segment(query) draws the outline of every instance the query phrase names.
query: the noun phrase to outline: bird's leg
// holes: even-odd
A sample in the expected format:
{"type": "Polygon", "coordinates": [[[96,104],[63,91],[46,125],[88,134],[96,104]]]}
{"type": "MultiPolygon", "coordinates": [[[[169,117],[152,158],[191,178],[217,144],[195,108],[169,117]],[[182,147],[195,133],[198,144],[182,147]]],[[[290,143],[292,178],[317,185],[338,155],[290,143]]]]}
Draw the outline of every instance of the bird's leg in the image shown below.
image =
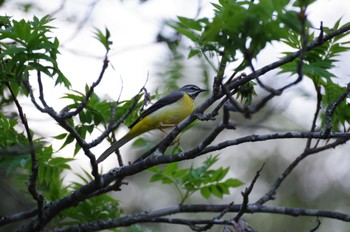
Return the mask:
{"type": "MultiPolygon", "coordinates": [[[[177,125],[175,124],[166,124],[162,122],[159,124],[160,128],[176,127],[175,126],[177,125]]],[[[161,128],[160,130],[162,130],[161,128]]]]}
{"type": "Polygon", "coordinates": [[[166,134],[167,137],[168,133],[161,128],[158,129],[165,134],[166,134]]]}

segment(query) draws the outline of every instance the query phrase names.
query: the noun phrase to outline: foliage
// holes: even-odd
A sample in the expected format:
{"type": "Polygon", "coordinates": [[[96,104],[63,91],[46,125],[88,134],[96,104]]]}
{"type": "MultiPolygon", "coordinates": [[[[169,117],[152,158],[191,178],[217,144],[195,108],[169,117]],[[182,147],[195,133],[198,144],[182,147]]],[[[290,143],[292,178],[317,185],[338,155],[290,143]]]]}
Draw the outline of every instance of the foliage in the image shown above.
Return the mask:
{"type": "Polygon", "coordinates": [[[111,45],[113,44],[110,37],[111,37],[110,30],[109,32],[108,28],[105,28],[105,33],[104,33],[100,30],[97,28],[96,29],[95,35],[96,39],[98,39],[105,48],[107,53],[111,49],[111,45]]]}
{"type": "Polygon", "coordinates": [[[1,111],[0,113],[0,128],[2,133],[0,133],[0,148],[4,150],[0,154],[0,159],[3,161],[2,165],[4,165],[6,160],[8,163],[7,174],[12,173],[14,169],[20,166],[24,167],[27,162],[28,164],[29,158],[29,150],[24,148],[28,147],[27,139],[23,133],[16,130],[15,127],[18,123],[18,121],[5,116],[1,111]],[[11,153],[11,148],[15,148],[11,153]],[[25,154],[23,150],[28,150],[25,154]],[[17,154],[19,150],[20,154],[17,154]]]}
{"type": "MultiPolygon", "coordinates": [[[[27,140],[23,133],[15,130],[15,126],[17,125],[18,121],[14,119],[8,119],[1,113],[0,127],[2,132],[1,134],[1,143],[0,147],[4,150],[1,154],[1,161],[0,163],[1,167],[6,168],[6,174],[9,176],[13,176],[13,179],[24,189],[23,182],[24,184],[28,175],[31,171],[31,162],[29,154],[29,145],[27,140]],[[22,172],[18,170],[22,170],[22,172]]],[[[38,157],[38,161],[41,168],[39,172],[38,185],[40,189],[44,192],[47,199],[51,201],[59,199],[64,196],[67,192],[63,184],[63,180],[61,176],[64,170],[70,170],[70,167],[67,163],[73,159],[58,157],[52,157],[53,152],[51,146],[44,146],[42,143],[42,139],[38,138],[34,143],[38,157]]]]}
{"type": "MultiPolygon", "coordinates": [[[[29,84],[33,71],[37,72],[40,78],[42,73],[49,77],[55,78],[55,84],[62,84],[67,88],[71,87],[69,80],[63,75],[58,66],[57,60],[59,40],[50,36],[53,28],[49,25],[52,20],[47,16],[40,19],[34,16],[32,21],[21,20],[17,21],[7,17],[0,17],[0,44],[1,52],[0,56],[1,72],[0,80],[1,84],[1,107],[12,103],[17,95],[28,95],[29,84]],[[5,91],[6,87],[10,88],[16,95],[12,96],[5,91]]],[[[2,168],[6,168],[6,175],[10,178],[25,192],[26,187],[22,184],[27,183],[32,171],[32,161],[30,155],[30,145],[24,131],[19,130],[17,115],[8,116],[1,112],[0,116],[1,140],[0,145],[1,153],[0,164],[2,168]]],[[[68,163],[74,160],[73,158],[54,157],[54,152],[51,145],[47,145],[44,139],[39,137],[33,141],[39,169],[38,169],[36,186],[47,202],[57,201],[76,189],[83,185],[76,183],[68,185],[64,182],[63,173],[73,170],[68,163]]],[[[108,196],[99,196],[61,214],[56,221],[57,225],[84,221],[83,218],[90,221],[96,219],[96,216],[103,218],[116,217],[120,214],[119,208],[116,200],[108,196]],[[94,211],[86,210],[93,205],[98,205],[94,211]]],[[[110,112],[110,103],[99,99],[94,93],[90,100],[86,110],[79,112],[79,123],[75,128],[84,139],[88,131],[91,134],[96,125],[102,124],[106,125],[106,115],[99,112],[110,112]]],[[[85,95],[74,90],[63,98],[72,99],[75,103],[67,106],[64,110],[76,108],[83,101],[88,91],[87,86],[85,95]]],[[[62,148],[75,140],[68,132],[53,137],[58,140],[66,138],[62,148]]],[[[109,33],[106,28],[107,36],[98,34],[100,40],[104,41],[104,46],[109,50],[109,33]]],[[[78,175],[85,183],[92,180],[78,175]]],[[[130,107],[128,101],[119,104],[130,107]]],[[[76,144],[75,155],[81,148],[76,144]]],[[[70,120],[71,125],[74,126],[74,121],[70,120]]],[[[115,116],[120,118],[120,112],[115,116]]],[[[36,135],[34,131],[29,132],[36,135]]],[[[25,197],[30,199],[29,195],[25,197]]]]}
{"type": "MultiPolygon", "coordinates": [[[[350,32],[346,32],[340,36],[329,40],[317,48],[310,51],[305,54],[305,58],[303,60],[303,74],[312,80],[315,86],[321,86],[324,92],[322,100],[323,108],[322,124],[325,125],[326,123],[325,111],[327,107],[345,91],[345,87],[340,86],[337,82],[336,76],[332,72],[332,68],[334,68],[339,56],[350,49],[349,41],[345,42],[340,39],[345,38],[350,32]]],[[[345,128],[345,124],[350,122],[350,109],[345,102],[342,102],[335,112],[332,118],[332,126],[334,130],[341,131],[341,128],[345,128]]],[[[288,37],[282,41],[295,51],[296,51],[302,48],[301,40],[301,36],[296,33],[290,33],[288,37]]],[[[301,61],[297,59],[281,67],[281,73],[289,73],[293,74],[297,73],[298,62],[301,61]]],[[[349,24],[341,25],[341,19],[339,19],[332,28],[325,28],[325,32],[331,32],[349,24]]],[[[314,33],[310,33],[308,40],[312,41],[317,38],[314,33]]],[[[293,52],[284,52],[285,55],[289,55],[293,52]]]]}
{"type": "MultiPolygon", "coordinates": [[[[170,24],[175,30],[193,41],[196,46],[190,50],[189,57],[199,54],[203,54],[207,53],[221,55],[222,53],[227,61],[233,62],[238,60],[240,56],[239,52],[244,54],[249,53],[250,58],[255,58],[265,46],[273,41],[277,41],[288,36],[288,26],[293,24],[293,28],[300,24],[295,10],[286,10],[286,6],[289,2],[288,0],[280,1],[272,1],[264,0],[257,3],[253,1],[242,1],[228,0],[226,1],[219,1],[219,4],[213,3],[215,10],[215,15],[212,19],[208,18],[193,19],[182,17],[178,17],[178,21],[170,24]]],[[[238,71],[242,70],[247,65],[244,60],[234,69],[238,71]]]]}
{"type": "Polygon", "coordinates": [[[229,171],[229,167],[223,168],[210,169],[210,167],[218,161],[219,157],[217,156],[209,156],[203,163],[200,167],[196,168],[192,167],[188,168],[179,168],[179,163],[173,163],[166,165],[162,170],[159,166],[148,169],[155,174],[150,179],[151,182],[155,182],[159,181],[163,184],[173,184],[181,196],[181,205],[187,200],[189,196],[199,191],[203,197],[207,199],[212,195],[219,198],[223,198],[224,195],[230,195],[230,188],[237,188],[243,184],[240,180],[232,178],[224,179],[229,171]]]}
{"type": "Polygon", "coordinates": [[[52,20],[48,15],[40,19],[34,16],[32,21],[28,21],[22,20],[18,21],[5,17],[1,17],[0,41],[1,49],[0,60],[2,65],[1,80],[2,83],[9,81],[13,84],[13,88],[18,91],[20,77],[27,79],[30,77],[29,72],[33,70],[45,73],[47,76],[56,78],[56,84],[63,84],[67,87],[70,87],[70,83],[60,70],[57,63],[57,59],[59,43],[58,38],[51,38],[49,35],[53,27],[48,25],[52,20]]]}

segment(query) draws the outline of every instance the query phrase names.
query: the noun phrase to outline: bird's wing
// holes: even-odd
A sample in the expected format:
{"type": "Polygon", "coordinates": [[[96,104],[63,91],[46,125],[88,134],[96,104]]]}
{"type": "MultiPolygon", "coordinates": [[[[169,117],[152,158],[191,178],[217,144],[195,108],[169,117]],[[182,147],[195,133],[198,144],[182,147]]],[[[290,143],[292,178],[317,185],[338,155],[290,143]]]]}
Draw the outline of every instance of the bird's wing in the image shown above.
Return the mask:
{"type": "Polygon", "coordinates": [[[159,109],[163,107],[173,103],[177,101],[182,98],[183,94],[183,93],[179,91],[175,91],[171,93],[160,99],[155,103],[147,109],[141,113],[141,114],[129,127],[130,129],[135,126],[138,122],[147,116],[159,109]]]}

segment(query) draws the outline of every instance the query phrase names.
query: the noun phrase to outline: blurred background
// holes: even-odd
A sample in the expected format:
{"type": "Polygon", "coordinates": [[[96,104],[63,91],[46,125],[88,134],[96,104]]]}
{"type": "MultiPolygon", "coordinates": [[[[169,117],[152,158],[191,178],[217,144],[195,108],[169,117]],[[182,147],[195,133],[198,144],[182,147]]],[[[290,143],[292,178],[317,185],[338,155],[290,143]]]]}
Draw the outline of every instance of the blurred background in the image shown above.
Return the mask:
{"type": "MultiPolygon", "coordinates": [[[[94,28],[102,30],[106,27],[110,30],[113,42],[112,51],[109,55],[110,65],[101,84],[96,90],[98,95],[111,100],[128,99],[135,95],[144,85],[152,93],[164,93],[184,84],[194,83],[201,87],[209,86],[215,74],[205,60],[199,58],[187,59],[189,48],[185,40],[176,45],[177,35],[164,23],[179,16],[190,17],[209,17],[214,14],[210,1],[160,0],[129,1],[107,0],[74,1],[58,0],[45,1],[41,0],[32,1],[2,0],[0,4],[0,13],[18,19],[30,19],[35,15],[39,17],[49,14],[55,18],[53,24],[56,28],[52,37],[58,37],[62,46],[59,62],[62,71],[70,80],[74,90],[83,91],[86,83],[90,84],[96,80],[101,70],[105,50],[94,37],[94,28]]],[[[341,211],[346,213],[350,211],[350,171],[350,145],[345,145],[336,149],[314,155],[303,161],[286,180],[279,190],[274,201],[267,203],[271,205],[341,211]]],[[[230,166],[230,177],[241,179],[246,185],[233,191],[230,196],[223,199],[210,198],[210,203],[238,203],[242,201],[240,192],[250,183],[259,168],[265,163],[264,168],[251,195],[251,202],[255,201],[265,193],[280,174],[305,148],[305,140],[280,140],[274,141],[241,145],[237,147],[230,147],[220,152],[220,160],[217,166],[230,166]]],[[[216,141],[253,134],[268,133],[275,131],[305,131],[310,128],[315,108],[316,97],[311,83],[305,78],[301,83],[270,102],[260,113],[248,120],[232,113],[231,118],[237,125],[237,130],[224,132],[216,141]]],[[[128,184],[123,191],[114,193],[127,213],[161,208],[179,203],[179,196],[172,186],[149,183],[150,173],[144,172],[126,179],[128,184]]],[[[260,231],[307,231],[316,225],[316,218],[280,216],[265,214],[245,215],[244,217],[252,227],[260,231]]],[[[316,29],[322,20],[324,27],[330,27],[342,16],[344,22],[350,21],[350,5],[347,0],[318,0],[308,8],[308,17],[316,29]]],[[[1,175],[0,197],[7,200],[2,201],[0,210],[16,212],[26,205],[31,205],[6,181],[6,175],[1,175]]],[[[33,128],[49,138],[61,133],[60,127],[54,125],[44,130],[40,126],[45,120],[50,121],[32,108],[29,102],[23,106],[28,107],[27,114],[33,128]]],[[[58,110],[64,107],[67,103],[64,99],[60,99],[65,90],[46,80],[44,84],[47,101],[58,110]]],[[[282,57],[281,50],[285,48],[281,43],[269,44],[256,61],[256,69],[282,57]]],[[[219,121],[199,125],[196,132],[187,132],[181,142],[183,149],[190,148],[204,136],[219,121]]],[[[334,71],[340,84],[344,84],[350,81],[349,70],[349,54],[344,54],[334,71]]],[[[350,231],[350,224],[322,218],[319,231],[350,231]]],[[[263,81],[273,87],[282,86],[285,76],[274,71],[265,75],[263,81]]],[[[125,163],[134,160],[141,151],[130,144],[120,149],[125,163]]],[[[191,231],[185,227],[170,225],[151,225],[147,224],[143,227],[156,231],[191,231]]],[[[76,162],[71,163],[76,172],[80,173],[82,169],[90,169],[87,157],[79,154],[76,162]]],[[[193,195],[187,203],[208,203],[200,195],[193,195]]],[[[153,132],[143,136],[158,142],[163,135],[157,132],[153,132]]],[[[59,151],[58,155],[72,157],[72,146],[59,151]]],[[[94,149],[97,155],[109,146],[107,142],[94,149]]],[[[103,170],[107,171],[116,165],[111,161],[104,163],[103,170]]],[[[68,183],[76,178],[73,174],[64,177],[68,183]]],[[[201,163],[203,158],[194,159],[194,165],[201,163]]],[[[127,129],[118,131],[117,138],[124,134],[127,129]]],[[[193,163],[183,163],[185,167],[193,163]]],[[[263,91],[257,88],[258,95],[263,91]]],[[[228,75],[233,70],[227,70],[228,75]]]]}

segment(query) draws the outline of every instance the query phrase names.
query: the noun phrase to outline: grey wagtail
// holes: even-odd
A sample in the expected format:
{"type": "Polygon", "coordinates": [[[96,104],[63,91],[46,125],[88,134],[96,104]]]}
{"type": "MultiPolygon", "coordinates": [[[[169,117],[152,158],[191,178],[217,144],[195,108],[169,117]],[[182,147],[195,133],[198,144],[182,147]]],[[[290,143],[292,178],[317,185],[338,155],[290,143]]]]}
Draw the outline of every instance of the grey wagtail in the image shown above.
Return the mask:
{"type": "Polygon", "coordinates": [[[195,85],[186,85],[181,88],[173,92],[162,98],[155,103],[150,107],[141,113],[141,115],[129,126],[130,130],[129,132],[116,142],[111,145],[107,150],[103,152],[101,156],[97,159],[97,163],[99,163],[106,159],[109,155],[118,149],[129,141],[135,137],[151,130],[158,129],[162,130],[163,129],[175,126],[182,121],[193,112],[195,106],[194,101],[197,96],[202,92],[207,90],[199,88],[195,85]]]}

